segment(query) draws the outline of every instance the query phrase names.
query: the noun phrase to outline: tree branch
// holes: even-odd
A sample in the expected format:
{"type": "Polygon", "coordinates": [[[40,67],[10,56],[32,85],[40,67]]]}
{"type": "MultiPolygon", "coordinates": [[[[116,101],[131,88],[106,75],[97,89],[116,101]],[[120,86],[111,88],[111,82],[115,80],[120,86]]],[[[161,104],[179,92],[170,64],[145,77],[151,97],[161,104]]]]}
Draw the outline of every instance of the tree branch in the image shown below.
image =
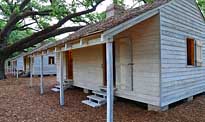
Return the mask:
{"type": "Polygon", "coordinates": [[[26,27],[36,23],[37,22],[31,22],[33,23],[26,24],[20,27],[16,27],[12,30],[20,30],[26,28],[26,27]]]}
{"type": "MultiPolygon", "coordinates": [[[[7,51],[10,53],[10,54],[19,50],[19,48],[27,48],[40,42],[44,40],[42,39],[46,39],[50,37],[54,37],[55,36],[63,33],[75,31],[79,29],[80,28],[79,26],[75,27],[69,27],[62,29],[57,29],[59,28],[69,20],[70,20],[73,18],[90,13],[96,10],[97,6],[102,2],[105,0],[95,0],[97,1],[95,5],[90,5],[93,7],[76,13],[69,14],[62,19],[58,21],[58,23],[48,27],[41,31],[37,32],[32,35],[21,40],[3,49],[7,51]]],[[[2,40],[5,41],[8,36],[11,32],[13,28],[19,20],[20,20],[29,16],[33,16],[37,15],[41,16],[48,15],[50,14],[50,10],[45,11],[40,12],[34,11],[26,11],[19,15],[15,15],[17,14],[13,13],[9,20],[7,24],[0,33],[0,45],[2,40]]]]}
{"type": "Polygon", "coordinates": [[[74,23],[81,23],[81,22],[86,24],[86,25],[90,24],[88,21],[80,19],[81,20],[74,19],[70,19],[70,21],[72,21],[74,23]]]}
{"type": "Polygon", "coordinates": [[[43,41],[46,39],[50,38],[51,37],[55,37],[55,36],[69,32],[77,31],[78,30],[84,26],[72,26],[74,27],[69,27],[61,28],[56,30],[50,31],[52,32],[42,34],[42,31],[37,32],[32,35],[21,40],[12,45],[6,47],[4,50],[6,50],[6,52],[11,53],[19,51],[22,49],[24,49],[30,47],[43,41]]]}
{"type": "Polygon", "coordinates": [[[25,7],[30,1],[31,0],[24,0],[21,4],[19,9],[20,9],[21,12],[25,7]]]}

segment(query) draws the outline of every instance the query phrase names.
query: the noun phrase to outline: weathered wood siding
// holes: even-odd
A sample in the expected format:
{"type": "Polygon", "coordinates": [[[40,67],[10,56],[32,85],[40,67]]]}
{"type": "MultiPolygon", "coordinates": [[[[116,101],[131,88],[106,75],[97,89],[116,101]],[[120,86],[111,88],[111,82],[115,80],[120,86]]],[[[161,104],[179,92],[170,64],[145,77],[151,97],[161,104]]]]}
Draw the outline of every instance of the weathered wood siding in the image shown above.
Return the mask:
{"type": "Polygon", "coordinates": [[[25,72],[30,72],[30,61],[28,56],[24,57],[25,58],[24,62],[25,60],[24,64],[25,62],[24,67],[25,72]]]}
{"type": "MultiPolygon", "coordinates": [[[[46,75],[52,74],[56,74],[56,64],[52,64],[48,64],[48,57],[50,56],[54,56],[55,57],[55,54],[53,54],[49,55],[43,56],[43,74],[46,75]]],[[[33,71],[33,75],[40,75],[40,64],[41,64],[40,60],[40,56],[34,58],[33,71]]],[[[55,63],[56,63],[56,59],[55,58],[55,63]]]]}
{"type": "Polygon", "coordinates": [[[119,34],[116,38],[116,63],[117,75],[116,73],[117,79],[117,94],[118,96],[150,104],[160,106],[160,47],[160,37],[159,14],[145,21],[140,23],[133,27],[119,34]],[[132,75],[130,70],[130,63],[133,64],[133,87],[132,84],[131,79],[130,79],[132,75]],[[132,44],[130,47],[130,39],[132,44]]]}
{"type": "Polygon", "coordinates": [[[57,70],[56,74],[56,78],[59,83],[60,81],[60,75],[61,77],[60,73],[61,69],[60,68],[60,52],[56,53],[56,72],[57,70]]]}
{"type": "Polygon", "coordinates": [[[188,67],[187,64],[186,38],[190,37],[204,42],[203,51],[203,63],[205,63],[205,35],[204,31],[205,31],[204,21],[198,8],[196,5],[195,0],[174,0],[169,4],[165,7],[161,9],[160,15],[161,25],[161,107],[169,104],[205,91],[205,65],[202,67],[188,67]]]}
{"type": "Polygon", "coordinates": [[[60,63],[60,53],[64,54],[63,55],[63,58],[64,72],[63,71],[64,75],[63,74],[64,78],[63,77],[64,80],[67,79],[67,66],[66,59],[65,55],[66,57],[66,52],[60,52],[56,53],[56,72],[57,70],[56,74],[56,78],[59,83],[60,81],[61,77],[60,79],[61,75],[61,71],[60,66],[61,68],[60,63]]]}
{"type": "Polygon", "coordinates": [[[102,87],[103,83],[103,70],[102,66],[103,62],[103,58],[102,53],[103,55],[103,49],[102,45],[97,45],[99,46],[93,46],[79,49],[73,50],[72,49],[73,59],[73,75],[74,85],[84,88],[92,89],[94,90],[98,90],[101,85],[102,87]]]}
{"type": "Polygon", "coordinates": [[[19,57],[17,59],[17,65],[16,70],[24,70],[24,63],[23,56],[19,57]]]}

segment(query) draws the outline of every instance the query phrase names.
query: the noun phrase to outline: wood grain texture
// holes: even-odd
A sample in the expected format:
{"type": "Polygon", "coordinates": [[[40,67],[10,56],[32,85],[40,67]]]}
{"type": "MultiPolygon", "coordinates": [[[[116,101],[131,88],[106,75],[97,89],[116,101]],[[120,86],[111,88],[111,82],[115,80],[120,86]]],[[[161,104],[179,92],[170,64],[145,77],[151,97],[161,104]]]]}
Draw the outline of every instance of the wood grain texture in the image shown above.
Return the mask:
{"type": "MultiPolygon", "coordinates": [[[[161,41],[161,106],[165,106],[169,104],[205,91],[205,67],[191,67],[187,66],[187,48],[186,39],[191,38],[205,42],[205,26],[204,21],[198,8],[193,0],[174,0],[172,3],[161,9],[160,13],[161,41]]],[[[203,63],[205,56],[205,49],[203,45],[203,63]]],[[[193,60],[190,61],[193,62],[193,60]]]]}

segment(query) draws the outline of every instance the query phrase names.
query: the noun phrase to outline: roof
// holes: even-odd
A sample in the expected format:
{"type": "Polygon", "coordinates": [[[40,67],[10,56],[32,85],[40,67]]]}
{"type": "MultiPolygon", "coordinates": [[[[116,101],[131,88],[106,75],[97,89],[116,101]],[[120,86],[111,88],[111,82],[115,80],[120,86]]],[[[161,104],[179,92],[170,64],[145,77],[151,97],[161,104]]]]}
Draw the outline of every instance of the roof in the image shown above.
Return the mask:
{"type": "Polygon", "coordinates": [[[41,44],[43,45],[37,47],[30,52],[25,52],[21,53],[18,55],[14,57],[7,59],[9,61],[13,60],[17,60],[18,58],[26,56],[31,54],[36,51],[48,46],[52,44],[52,42],[48,42],[50,43],[41,44]]]}
{"type": "Polygon", "coordinates": [[[84,27],[65,38],[61,40],[55,42],[49,45],[45,46],[41,48],[38,49],[41,50],[42,50],[46,48],[50,48],[57,45],[61,44],[78,39],[94,34],[106,31],[114,27],[123,23],[124,22],[140,15],[154,9],[166,4],[167,3],[171,1],[172,0],[155,0],[155,2],[147,4],[144,5],[139,7],[127,10],[120,16],[116,16],[108,18],[106,20],[93,24],[88,25],[84,27]]]}

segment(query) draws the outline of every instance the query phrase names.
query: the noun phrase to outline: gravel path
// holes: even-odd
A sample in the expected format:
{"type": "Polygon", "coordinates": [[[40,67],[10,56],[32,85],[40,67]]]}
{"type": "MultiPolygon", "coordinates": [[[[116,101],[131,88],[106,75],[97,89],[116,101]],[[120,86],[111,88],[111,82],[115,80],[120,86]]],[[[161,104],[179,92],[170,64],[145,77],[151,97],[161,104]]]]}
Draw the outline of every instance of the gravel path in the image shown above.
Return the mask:
{"type": "MultiPolygon", "coordinates": [[[[45,94],[40,96],[39,91],[39,78],[34,78],[34,86],[31,88],[28,87],[29,78],[21,78],[17,80],[13,78],[9,78],[6,80],[0,82],[0,122],[106,122],[106,108],[105,106],[95,109],[80,103],[82,100],[86,99],[86,94],[83,93],[82,90],[78,89],[67,90],[65,93],[65,105],[62,109],[59,105],[59,93],[53,93],[50,89],[55,83],[55,77],[45,77],[45,94]]],[[[118,100],[115,104],[114,108],[115,113],[114,114],[115,122],[205,122],[205,96],[200,96],[195,98],[194,102],[185,103],[172,108],[166,112],[148,112],[144,107],[139,107],[136,103],[124,100],[118,100]]]]}

